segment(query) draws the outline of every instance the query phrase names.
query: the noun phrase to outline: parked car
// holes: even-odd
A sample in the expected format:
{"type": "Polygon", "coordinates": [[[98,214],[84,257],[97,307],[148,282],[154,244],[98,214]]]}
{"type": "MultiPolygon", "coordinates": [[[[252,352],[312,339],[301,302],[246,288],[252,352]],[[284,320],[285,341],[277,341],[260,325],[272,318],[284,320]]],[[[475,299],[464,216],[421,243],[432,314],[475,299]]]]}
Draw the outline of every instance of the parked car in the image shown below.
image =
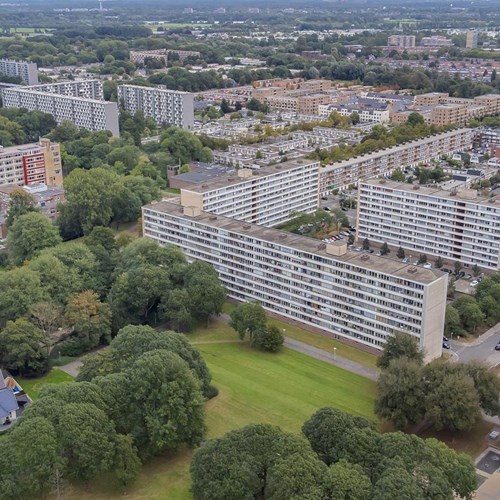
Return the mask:
{"type": "Polygon", "coordinates": [[[330,211],[330,208],[328,207],[324,207],[322,208],[326,211],[330,211]]]}
{"type": "Polygon", "coordinates": [[[362,249],[362,247],[355,247],[354,250],[360,252],[362,249]]]}
{"type": "Polygon", "coordinates": [[[442,347],[445,349],[449,349],[447,350],[451,349],[451,345],[450,345],[449,341],[444,340],[444,339],[443,337],[442,347]]]}
{"type": "Polygon", "coordinates": [[[409,258],[404,258],[403,260],[402,258],[402,263],[409,263],[409,258]]]}
{"type": "Polygon", "coordinates": [[[380,253],[382,252],[378,252],[374,255],[379,256],[383,255],[380,253]]]}
{"type": "Polygon", "coordinates": [[[342,206],[341,210],[346,212],[349,210],[347,208],[343,207],[342,206]]]}
{"type": "Polygon", "coordinates": [[[500,342],[499,340],[495,346],[495,350],[499,351],[500,349],[500,342]]]}
{"type": "Polygon", "coordinates": [[[475,280],[473,280],[470,284],[471,287],[476,287],[479,283],[479,281],[475,280]]]}
{"type": "Polygon", "coordinates": [[[430,263],[426,263],[422,266],[427,269],[431,269],[432,267],[432,265],[430,263]]]}
{"type": "Polygon", "coordinates": [[[328,197],[326,196],[321,197],[322,200],[328,200],[328,197]]]}

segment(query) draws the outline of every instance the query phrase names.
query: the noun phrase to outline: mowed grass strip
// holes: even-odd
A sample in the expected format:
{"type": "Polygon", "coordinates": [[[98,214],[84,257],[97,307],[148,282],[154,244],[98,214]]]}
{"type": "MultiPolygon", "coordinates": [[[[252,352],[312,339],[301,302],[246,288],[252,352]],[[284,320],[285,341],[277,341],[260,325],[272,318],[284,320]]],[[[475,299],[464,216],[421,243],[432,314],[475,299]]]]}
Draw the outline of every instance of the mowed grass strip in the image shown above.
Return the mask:
{"type": "Polygon", "coordinates": [[[60,369],[55,368],[42,377],[34,379],[16,377],[16,379],[27,394],[34,400],[38,399],[39,393],[44,386],[48,384],[55,384],[65,382],[70,382],[74,381],[74,378],[60,369]]]}
{"type": "MultiPolygon", "coordinates": [[[[215,437],[250,423],[269,423],[293,432],[299,432],[302,425],[317,409],[327,406],[336,407],[357,415],[363,415],[374,421],[373,408],[377,385],[370,380],[294,351],[286,349],[277,354],[265,353],[250,348],[246,341],[195,345],[201,352],[213,376],[213,383],[219,388],[220,394],[206,404],[207,438],[215,437]]],[[[127,489],[127,498],[138,500],[178,500],[191,499],[189,469],[191,451],[183,450],[174,456],[167,454],[157,457],[145,464],[136,483],[127,489]]],[[[68,500],[89,500],[123,498],[123,494],[103,478],[97,478],[86,485],[69,485],[65,495],[68,500]]]]}
{"type": "Polygon", "coordinates": [[[373,419],[373,410],[377,384],[367,379],[297,352],[286,349],[277,354],[257,352],[249,347],[247,343],[233,343],[229,344],[201,344],[197,345],[212,374],[215,385],[220,389],[220,395],[207,404],[207,419],[210,437],[220,435],[230,430],[247,424],[264,422],[278,425],[288,431],[299,431],[304,421],[317,409],[326,406],[332,406],[354,414],[373,419]]]}

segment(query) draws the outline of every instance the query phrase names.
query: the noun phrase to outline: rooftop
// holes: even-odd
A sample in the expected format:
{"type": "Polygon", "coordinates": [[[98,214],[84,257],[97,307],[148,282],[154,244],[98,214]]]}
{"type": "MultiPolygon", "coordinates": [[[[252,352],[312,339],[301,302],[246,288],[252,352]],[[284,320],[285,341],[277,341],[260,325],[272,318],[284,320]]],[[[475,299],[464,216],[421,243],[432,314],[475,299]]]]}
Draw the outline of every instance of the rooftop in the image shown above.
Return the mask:
{"type": "Polygon", "coordinates": [[[462,188],[457,188],[452,184],[437,184],[434,186],[422,186],[418,184],[412,184],[399,182],[383,179],[371,179],[361,182],[361,184],[376,185],[381,185],[387,189],[418,193],[419,195],[432,196],[437,198],[441,198],[465,201],[471,203],[481,205],[493,205],[500,210],[500,195],[488,196],[483,195],[475,189],[466,189],[462,184],[462,188]]]}
{"type": "Polygon", "coordinates": [[[198,216],[192,217],[184,215],[184,208],[180,205],[179,200],[156,202],[143,208],[151,209],[162,213],[185,217],[187,219],[193,219],[211,226],[240,234],[246,236],[251,236],[270,243],[274,243],[333,260],[346,262],[360,267],[392,275],[402,279],[423,284],[430,284],[446,274],[436,269],[429,269],[409,264],[405,264],[398,260],[387,257],[381,257],[366,253],[349,250],[342,256],[335,256],[326,252],[326,244],[316,239],[242,221],[218,215],[202,212],[198,216]]]}
{"type": "Polygon", "coordinates": [[[202,193],[219,189],[230,185],[234,185],[246,182],[252,179],[264,177],[288,170],[313,164],[319,164],[319,162],[314,160],[307,160],[300,158],[284,162],[258,169],[259,170],[252,170],[252,175],[249,177],[239,177],[236,175],[217,177],[197,186],[192,187],[186,190],[194,192],[202,193]]]}

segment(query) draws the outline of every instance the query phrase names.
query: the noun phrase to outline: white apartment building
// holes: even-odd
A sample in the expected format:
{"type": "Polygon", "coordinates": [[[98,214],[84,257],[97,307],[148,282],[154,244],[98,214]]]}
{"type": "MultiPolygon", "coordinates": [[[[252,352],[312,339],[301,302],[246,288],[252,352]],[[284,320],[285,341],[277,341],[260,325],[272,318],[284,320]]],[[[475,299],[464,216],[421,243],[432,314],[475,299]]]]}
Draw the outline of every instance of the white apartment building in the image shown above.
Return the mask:
{"type": "Polygon", "coordinates": [[[180,247],[189,259],[197,259],[208,262],[215,267],[223,284],[232,298],[245,301],[258,300],[267,310],[363,345],[382,349],[387,338],[396,332],[403,331],[417,337],[428,361],[440,356],[442,349],[442,336],[446,303],[447,274],[435,270],[403,264],[397,260],[349,251],[343,242],[327,245],[316,240],[201,211],[196,207],[183,206],[174,202],[161,202],[143,207],[143,235],[164,244],[172,244],[180,247]]]}
{"type": "Polygon", "coordinates": [[[92,131],[109,130],[114,136],[119,136],[118,108],[117,103],[56,94],[48,92],[41,92],[35,91],[30,88],[24,87],[20,88],[7,88],[2,91],[4,107],[25,108],[29,111],[38,110],[52,115],[59,125],[66,119],[77,126],[92,131]]]}
{"type": "Polygon", "coordinates": [[[118,97],[125,110],[133,114],[138,111],[142,111],[144,116],[153,118],[159,125],[170,124],[190,130],[194,127],[193,93],[170,90],[164,88],[154,87],[148,87],[132,85],[120,85],[118,88],[118,97]]]}
{"type": "Polygon", "coordinates": [[[439,187],[426,187],[383,180],[370,180],[359,183],[358,206],[357,238],[381,242],[386,242],[396,248],[400,246],[414,252],[416,256],[425,254],[461,262],[468,265],[477,265],[484,268],[498,270],[500,266],[499,258],[500,242],[500,196],[486,197],[478,195],[477,190],[465,189],[445,190],[439,187]]]}
{"type": "Polygon", "coordinates": [[[397,168],[404,168],[428,162],[433,159],[437,159],[441,156],[463,151],[471,147],[474,133],[472,129],[463,128],[445,132],[403,144],[328,165],[320,170],[319,190],[321,195],[326,195],[335,189],[344,189],[352,184],[356,184],[361,179],[390,175],[397,168]]]}
{"type": "Polygon", "coordinates": [[[58,143],[53,143],[48,139],[42,138],[38,143],[28,144],[10,147],[0,147],[0,185],[9,185],[26,186],[43,183],[49,186],[62,186],[62,167],[60,151],[60,147],[58,143]]]}
{"type": "Polygon", "coordinates": [[[92,80],[79,80],[31,86],[30,90],[67,96],[104,101],[103,85],[101,81],[96,79],[92,80]]]}
{"type": "Polygon", "coordinates": [[[236,174],[229,177],[219,177],[198,186],[181,190],[181,205],[185,207],[195,207],[199,210],[234,218],[242,221],[271,226],[277,225],[289,219],[292,212],[314,212],[318,206],[318,176],[319,162],[302,159],[297,159],[256,170],[241,168],[236,174]]]}
{"type": "Polygon", "coordinates": [[[28,85],[35,85],[39,83],[38,76],[38,71],[36,63],[29,62],[25,61],[20,61],[5,59],[0,59],[0,74],[7,76],[14,77],[18,76],[28,85]]]}
{"type": "Polygon", "coordinates": [[[166,63],[168,59],[170,54],[176,54],[181,61],[189,57],[194,57],[199,58],[201,54],[197,51],[182,50],[166,49],[153,49],[155,50],[134,51],[130,51],[129,56],[130,61],[136,64],[144,64],[146,59],[158,59],[162,60],[166,63]]]}
{"type": "Polygon", "coordinates": [[[407,48],[408,47],[415,47],[416,39],[415,35],[392,35],[388,37],[388,46],[403,47],[407,48]]]}

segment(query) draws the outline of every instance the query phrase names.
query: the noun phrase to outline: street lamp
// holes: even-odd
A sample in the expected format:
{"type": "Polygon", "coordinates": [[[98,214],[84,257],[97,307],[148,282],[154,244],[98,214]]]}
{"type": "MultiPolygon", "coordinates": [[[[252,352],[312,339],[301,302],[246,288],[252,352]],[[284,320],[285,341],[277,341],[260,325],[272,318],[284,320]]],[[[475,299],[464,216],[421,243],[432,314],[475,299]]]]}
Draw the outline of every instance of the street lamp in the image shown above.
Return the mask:
{"type": "Polygon", "coordinates": [[[333,356],[335,362],[336,359],[336,352],[337,348],[335,346],[333,349],[333,356]]]}

